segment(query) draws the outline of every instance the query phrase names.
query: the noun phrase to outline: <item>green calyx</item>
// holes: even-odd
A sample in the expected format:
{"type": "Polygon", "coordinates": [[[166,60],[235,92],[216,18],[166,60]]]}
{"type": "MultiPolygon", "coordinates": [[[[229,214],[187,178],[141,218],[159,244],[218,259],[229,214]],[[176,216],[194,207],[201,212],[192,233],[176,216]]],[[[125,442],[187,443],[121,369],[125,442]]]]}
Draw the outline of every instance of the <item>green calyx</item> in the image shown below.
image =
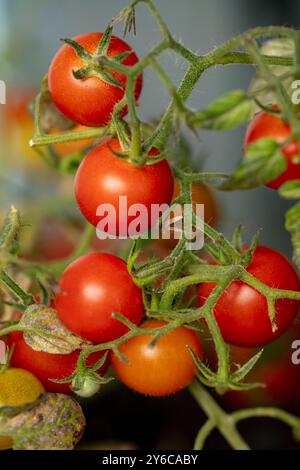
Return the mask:
{"type": "MultiPolygon", "coordinates": [[[[72,39],[66,38],[60,39],[66,44],[72,47],[83,63],[83,67],[77,70],[73,70],[73,74],[76,79],[81,80],[93,77],[98,77],[106,83],[116,87],[122,89],[123,85],[116,79],[109,64],[108,57],[108,51],[113,28],[109,26],[104,33],[99,43],[95,52],[91,52],[86,49],[77,42],[72,39]]],[[[131,53],[131,51],[126,51],[109,59],[120,65],[131,53]]]]}

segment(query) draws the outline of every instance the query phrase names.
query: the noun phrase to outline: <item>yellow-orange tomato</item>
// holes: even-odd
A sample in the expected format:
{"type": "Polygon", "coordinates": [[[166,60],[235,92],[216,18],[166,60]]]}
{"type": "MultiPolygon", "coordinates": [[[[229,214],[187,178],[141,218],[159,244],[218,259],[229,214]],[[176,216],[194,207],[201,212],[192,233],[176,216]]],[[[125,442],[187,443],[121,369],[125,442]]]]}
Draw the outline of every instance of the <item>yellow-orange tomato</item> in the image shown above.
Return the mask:
{"type": "Polygon", "coordinates": [[[7,103],[4,107],[4,114],[3,118],[4,133],[3,137],[7,155],[9,159],[9,162],[14,162],[21,166],[23,165],[32,169],[38,169],[45,168],[45,164],[39,155],[30,147],[29,142],[32,139],[34,131],[34,120],[28,110],[28,106],[35,94],[32,90],[14,89],[10,89],[7,93],[7,103]]]}
{"type": "MultiPolygon", "coordinates": [[[[0,374],[0,407],[7,406],[20,406],[32,402],[37,399],[39,395],[46,391],[40,381],[32,374],[26,370],[18,368],[9,368],[0,374]]],[[[12,446],[12,440],[8,437],[0,437],[0,450],[10,449],[12,446]]]]}
{"type": "MultiPolygon", "coordinates": [[[[81,140],[77,140],[64,143],[54,144],[53,145],[54,150],[62,157],[65,157],[80,151],[89,146],[93,143],[93,139],[85,139],[81,140]]],[[[84,131],[90,128],[82,125],[76,125],[74,128],[68,131],[63,131],[55,129],[50,131],[49,134],[60,134],[68,132],[75,132],[84,131]]]]}
{"type": "MultiPolygon", "coordinates": [[[[130,388],[142,394],[154,396],[166,396],[174,393],[184,388],[190,384],[195,377],[196,367],[188,347],[192,349],[201,360],[202,356],[202,349],[200,341],[195,332],[185,327],[179,327],[164,334],[157,342],[154,347],[148,347],[153,336],[149,335],[139,335],[122,344],[119,349],[121,353],[128,359],[129,363],[124,363],[114,355],[112,362],[115,373],[121,381],[130,388]]],[[[150,320],[141,327],[145,329],[162,327],[167,323],[155,320],[150,320]]]]}

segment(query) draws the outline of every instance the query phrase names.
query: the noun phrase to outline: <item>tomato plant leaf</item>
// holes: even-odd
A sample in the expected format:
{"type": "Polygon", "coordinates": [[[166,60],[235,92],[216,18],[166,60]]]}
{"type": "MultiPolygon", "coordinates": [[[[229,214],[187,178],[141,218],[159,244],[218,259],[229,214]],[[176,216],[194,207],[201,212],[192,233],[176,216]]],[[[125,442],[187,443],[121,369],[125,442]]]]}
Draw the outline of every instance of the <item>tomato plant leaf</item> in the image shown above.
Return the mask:
{"type": "Polygon", "coordinates": [[[39,304],[35,304],[29,306],[25,311],[19,323],[20,328],[22,329],[25,341],[33,350],[47,352],[53,354],[67,354],[91,344],[72,333],[63,326],[59,320],[55,309],[39,304]]]}
{"type": "Polygon", "coordinates": [[[278,177],[286,168],[286,162],[284,156],[282,155],[280,147],[273,139],[265,138],[266,139],[261,139],[249,145],[246,155],[240,165],[228,179],[218,187],[223,190],[250,189],[260,186],[278,177]]]}
{"type": "Polygon", "coordinates": [[[13,448],[17,450],[72,450],[82,437],[85,426],[85,418],[82,410],[79,404],[73,399],[67,395],[47,393],[42,395],[34,402],[23,406],[13,407],[4,407],[0,408],[0,435],[12,437],[13,441],[13,448]]]}
{"type": "Polygon", "coordinates": [[[195,113],[189,120],[191,125],[211,130],[226,130],[234,128],[248,119],[251,113],[251,103],[244,91],[240,90],[236,90],[227,93],[221,97],[213,101],[210,105],[208,109],[195,113]]]}
{"type": "Polygon", "coordinates": [[[300,199],[300,180],[291,180],[293,181],[288,181],[279,187],[279,194],[283,197],[289,199],[300,199]]]}

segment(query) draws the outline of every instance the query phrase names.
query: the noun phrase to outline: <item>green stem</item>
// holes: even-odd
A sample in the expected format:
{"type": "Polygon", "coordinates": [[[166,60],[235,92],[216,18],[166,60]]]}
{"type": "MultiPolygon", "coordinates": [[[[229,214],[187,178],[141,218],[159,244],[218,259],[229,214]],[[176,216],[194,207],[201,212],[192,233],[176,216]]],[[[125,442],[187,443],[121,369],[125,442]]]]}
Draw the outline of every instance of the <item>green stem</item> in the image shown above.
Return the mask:
{"type": "Polygon", "coordinates": [[[10,278],[6,272],[2,271],[0,275],[0,278],[3,283],[17,296],[21,299],[25,306],[28,306],[35,303],[35,301],[32,295],[27,293],[10,278]]]}
{"type": "MultiPolygon", "coordinates": [[[[130,331],[119,338],[112,341],[89,347],[81,351],[78,359],[78,363],[77,370],[81,370],[84,366],[86,358],[91,354],[95,352],[106,350],[116,350],[119,346],[127,341],[132,338],[138,335],[146,335],[153,336],[159,333],[164,334],[180,326],[180,321],[173,321],[162,327],[156,328],[150,328],[144,329],[136,326],[128,321],[128,326],[130,329],[130,331]]],[[[125,319],[124,317],[123,323],[125,323],[125,319]]]]}
{"type": "Polygon", "coordinates": [[[184,289],[189,286],[194,284],[198,284],[202,282],[217,282],[233,268],[231,267],[225,267],[210,265],[205,265],[201,273],[201,268],[199,268],[200,272],[186,276],[182,278],[177,279],[173,281],[166,287],[165,291],[162,296],[160,304],[160,308],[163,310],[167,310],[171,309],[174,298],[184,289]]]}
{"type": "Polygon", "coordinates": [[[135,95],[135,77],[130,74],[127,78],[126,90],[126,94],[129,113],[130,117],[131,131],[131,137],[130,158],[133,163],[139,165],[139,164],[143,165],[143,159],[141,153],[141,143],[140,122],[138,118],[136,110],[135,95]]]}
{"type": "Polygon", "coordinates": [[[206,441],[209,436],[216,426],[214,420],[210,419],[208,419],[205,424],[201,427],[196,437],[194,444],[194,450],[203,450],[206,441]]]}
{"type": "Polygon", "coordinates": [[[203,448],[204,441],[213,428],[212,429],[212,424],[219,429],[220,432],[233,449],[238,450],[249,450],[249,446],[240,435],[236,427],[234,420],[226,413],[221,408],[212,397],[200,383],[195,380],[190,386],[190,391],[196,401],[208,417],[211,424],[205,424],[205,429],[202,434],[198,433],[197,440],[195,443],[195,449],[197,450],[203,448]]]}
{"type": "MultiPolygon", "coordinates": [[[[207,54],[196,58],[192,63],[181,83],[177,93],[179,97],[183,102],[188,98],[198,80],[204,71],[215,65],[220,64],[238,63],[237,60],[240,56],[241,63],[248,63],[249,57],[246,55],[239,56],[238,53],[232,52],[232,49],[239,47],[247,36],[255,37],[267,35],[275,35],[295,37],[295,32],[289,28],[281,27],[263,27],[248,31],[237,36],[222,44],[207,54]],[[231,54],[224,59],[225,55],[231,53],[231,54]]],[[[165,146],[173,127],[173,118],[175,107],[175,103],[173,98],[156,129],[162,129],[153,145],[161,149],[165,146]]],[[[291,65],[288,61],[281,65],[291,65]]],[[[268,59],[269,63],[273,63],[272,59],[268,59]]],[[[276,64],[276,58],[273,58],[275,66],[276,64]]],[[[252,59],[254,64],[256,62],[252,59]]]]}
{"type": "Polygon", "coordinates": [[[18,325],[20,324],[13,324],[15,325],[11,325],[5,328],[0,329],[0,337],[6,336],[13,332],[17,332],[22,331],[22,328],[18,325]]]}
{"type": "Polygon", "coordinates": [[[253,408],[241,410],[235,412],[230,415],[236,424],[237,423],[242,420],[252,418],[267,417],[280,420],[289,426],[294,429],[300,428],[300,418],[293,415],[281,409],[273,407],[256,407],[258,408],[253,408]]]}
{"type": "Polygon", "coordinates": [[[31,147],[36,147],[55,144],[71,142],[79,140],[91,139],[96,138],[102,137],[103,135],[107,134],[107,128],[91,128],[86,130],[80,131],[75,131],[63,133],[55,134],[46,134],[39,136],[34,136],[30,143],[31,147]]]}
{"type": "MultiPolygon", "coordinates": [[[[176,108],[176,103],[174,97],[159,123],[154,133],[157,133],[157,136],[153,143],[153,146],[161,150],[165,147],[166,143],[173,128],[173,118],[174,112],[176,108]]],[[[202,63],[196,62],[196,64],[192,64],[189,68],[184,77],[178,89],[177,94],[179,98],[182,102],[188,98],[199,79],[201,75],[205,69],[205,65],[202,63]]]]}
{"type": "Polygon", "coordinates": [[[243,269],[239,277],[239,279],[243,281],[249,285],[253,287],[267,298],[273,299],[278,299],[283,298],[295,300],[300,300],[300,292],[273,288],[268,286],[249,273],[244,269],[243,269]]]}
{"type": "MultiPolygon", "coordinates": [[[[242,64],[254,65],[258,62],[254,59],[252,55],[244,52],[231,52],[226,54],[222,57],[216,61],[216,65],[242,64]]],[[[261,56],[265,64],[279,66],[285,66],[289,67],[294,65],[294,59],[291,57],[271,56],[263,55],[261,56]]]]}

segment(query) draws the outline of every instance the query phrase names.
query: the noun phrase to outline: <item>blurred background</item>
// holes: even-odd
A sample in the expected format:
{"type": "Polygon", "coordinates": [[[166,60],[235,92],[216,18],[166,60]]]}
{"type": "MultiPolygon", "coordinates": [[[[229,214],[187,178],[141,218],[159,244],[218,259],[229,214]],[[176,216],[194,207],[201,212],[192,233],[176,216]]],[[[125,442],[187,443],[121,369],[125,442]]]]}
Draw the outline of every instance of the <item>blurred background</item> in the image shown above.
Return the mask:
{"type": "MultiPolygon", "coordinates": [[[[23,211],[25,222],[32,225],[25,234],[25,254],[31,256],[39,254],[40,258],[51,259],[67,256],[75,245],[81,220],[75,205],[72,190],[72,177],[61,175],[46,166],[41,157],[30,149],[28,143],[33,131],[33,123],[26,107],[36,92],[53,56],[60,46],[59,38],[74,36],[87,31],[102,31],[119,10],[128,4],[127,0],[84,0],[0,0],[0,78],[7,84],[7,104],[0,106],[0,211],[2,215],[12,203],[23,211]]],[[[107,388],[95,406],[94,401],[85,404],[88,415],[88,425],[85,446],[101,447],[103,440],[110,440],[112,446],[120,441],[124,447],[189,448],[203,417],[186,392],[165,400],[149,400],[113,385],[107,388]]],[[[185,0],[157,0],[156,4],[176,38],[198,53],[204,53],[225,40],[251,27],[273,24],[299,26],[300,5],[297,0],[278,1],[270,0],[185,0]]],[[[262,228],[262,242],[291,255],[290,239],[284,228],[284,214],[290,204],[270,189],[261,188],[252,191],[217,194],[220,231],[230,236],[237,223],[242,223],[248,236],[262,228]]],[[[195,168],[216,171],[231,171],[242,157],[244,126],[232,132],[202,132],[200,143],[191,134],[187,135],[195,168]]],[[[205,108],[210,101],[231,89],[248,88],[254,73],[252,67],[235,65],[207,71],[189,101],[193,108],[205,108]]],[[[157,119],[168,105],[169,97],[164,85],[147,69],[139,110],[141,116],[147,120],[157,119]]],[[[267,421],[264,426],[253,424],[245,430],[256,447],[275,448],[283,444],[288,447],[293,445],[284,427],[267,421]]],[[[128,36],[127,40],[141,58],[158,39],[158,29],[145,8],[140,6],[137,15],[137,36],[128,36]]],[[[180,82],[186,67],[182,60],[172,54],[165,54],[161,61],[176,85],[180,82]]],[[[280,375],[275,390],[287,379],[280,375]]],[[[222,447],[222,441],[215,438],[213,446],[222,447]]],[[[117,27],[116,34],[121,34],[121,28],[117,27]]],[[[287,405],[295,408],[294,403],[287,405]]]]}

